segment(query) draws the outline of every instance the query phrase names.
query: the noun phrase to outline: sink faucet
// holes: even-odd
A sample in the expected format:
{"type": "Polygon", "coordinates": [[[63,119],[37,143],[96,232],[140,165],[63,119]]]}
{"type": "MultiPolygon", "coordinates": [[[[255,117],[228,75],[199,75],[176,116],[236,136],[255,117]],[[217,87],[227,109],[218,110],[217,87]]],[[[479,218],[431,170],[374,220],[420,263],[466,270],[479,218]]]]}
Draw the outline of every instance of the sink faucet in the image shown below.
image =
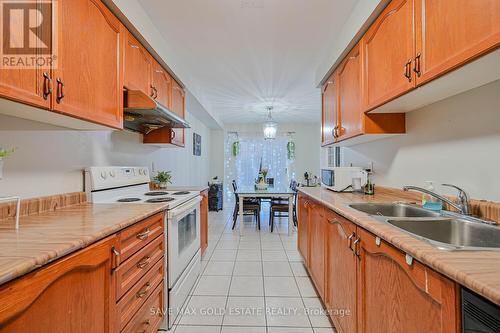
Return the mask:
{"type": "Polygon", "coordinates": [[[444,186],[451,187],[459,191],[458,200],[458,204],[436,193],[420,187],[414,186],[404,186],[402,190],[407,191],[412,190],[424,193],[436,198],[441,201],[444,202],[458,210],[461,214],[466,215],[470,215],[469,200],[467,193],[462,189],[454,185],[450,184],[441,184],[444,186]]]}

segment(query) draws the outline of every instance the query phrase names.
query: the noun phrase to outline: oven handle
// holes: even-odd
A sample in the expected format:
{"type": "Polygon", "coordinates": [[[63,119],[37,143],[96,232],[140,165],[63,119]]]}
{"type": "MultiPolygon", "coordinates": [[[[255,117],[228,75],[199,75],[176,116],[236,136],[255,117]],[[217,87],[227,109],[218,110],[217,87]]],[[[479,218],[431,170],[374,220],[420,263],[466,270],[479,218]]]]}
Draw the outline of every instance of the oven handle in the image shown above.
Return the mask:
{"type": "Polygon", "coordinates": [[[181,205],[173,209],[168,211],[168,218],[171,219],[190,211],[197,206],[198,206],[201,201],[201,196],[198,196],[194,198],[189,200],[181,205]]]}

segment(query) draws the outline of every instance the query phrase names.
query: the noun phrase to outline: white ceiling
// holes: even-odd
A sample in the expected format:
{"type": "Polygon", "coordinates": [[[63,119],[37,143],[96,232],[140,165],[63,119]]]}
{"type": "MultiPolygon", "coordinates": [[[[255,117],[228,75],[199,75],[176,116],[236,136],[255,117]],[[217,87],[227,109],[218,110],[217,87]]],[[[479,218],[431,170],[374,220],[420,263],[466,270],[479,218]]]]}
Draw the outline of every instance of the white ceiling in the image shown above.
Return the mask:
{"type": "Polygon", "coordinates": [[[261,122],[266,119],[266,105],[274,105],[273,117],[279,122],[314,122],[320,120],[321,108],[320,90],[315,86],[315,72],[327,49],[331,48],[345,21],[357,1],[351,0],[179,0],[175,1],[155,0],[138,0],[167,44],[169,59],[164,59],[208,111],[226,124],[261,122]]]}

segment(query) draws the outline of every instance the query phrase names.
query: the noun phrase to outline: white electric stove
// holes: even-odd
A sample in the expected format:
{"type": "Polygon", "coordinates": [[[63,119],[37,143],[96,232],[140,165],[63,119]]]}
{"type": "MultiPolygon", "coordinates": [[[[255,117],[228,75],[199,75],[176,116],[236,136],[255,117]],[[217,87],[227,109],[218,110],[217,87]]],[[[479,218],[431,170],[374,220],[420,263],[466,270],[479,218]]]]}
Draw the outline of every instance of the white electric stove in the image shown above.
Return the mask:
{"type": "Polygon", "coordinates": [[[195,191],[173,191],[169,190],[149,191],[150,177],[148,167],[90,167],[85,170],[85,188],[88,201],[97,204],[115,204],[119,205],[134,204],[147,204],[160,203],[165,206],[165,232],[167,252],[164,257],[166,262],[166,275],[165,305],[169,305],[164,312],[166,318],[161,327],[164,331],[171,328],[196,281],[201,272],[200,235],[200,193],[195,191]]]}

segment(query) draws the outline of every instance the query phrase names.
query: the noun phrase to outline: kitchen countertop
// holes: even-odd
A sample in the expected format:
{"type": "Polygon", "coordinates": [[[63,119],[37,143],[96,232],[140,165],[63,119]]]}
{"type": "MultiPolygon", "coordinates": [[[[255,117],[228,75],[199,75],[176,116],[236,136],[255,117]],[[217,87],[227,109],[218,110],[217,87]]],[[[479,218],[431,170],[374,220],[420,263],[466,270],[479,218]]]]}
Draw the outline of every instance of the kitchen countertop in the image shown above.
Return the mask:
{"type": "Polygon", "coordinates": [[[19,230],[15,230],[15,219],[0,220],[0,285],[23,275],[66,255],[88,246],[154,214],[165,210],[165,204],[94,204],[86,203],[63,208],[56,211],[21,217],[19,230]]]}
{"type": "Polygon", "coordinates": [[[349,193],[336,193],[323,188],[299,188],[300,192],[308,196],[367,230],[408,254],[414,258],[460,284],[487,298],[496,304],[500,306],[500,251],[455,251],[439,250],[425,241],[416,238],[388,224],[375,219],[366,214],[348,207],[349,204],[363,202],[383,202],[408,201],[392,193],[386,193],[379,189],[379,194],[372,196],[349,193]]]}
{"type": "Polygon", "coordinates": [[[166,191],[197,191],[201,192],[205,190],[207,190],[210,188],[207,186],[168,186],[166,189],[166,191]]]}

